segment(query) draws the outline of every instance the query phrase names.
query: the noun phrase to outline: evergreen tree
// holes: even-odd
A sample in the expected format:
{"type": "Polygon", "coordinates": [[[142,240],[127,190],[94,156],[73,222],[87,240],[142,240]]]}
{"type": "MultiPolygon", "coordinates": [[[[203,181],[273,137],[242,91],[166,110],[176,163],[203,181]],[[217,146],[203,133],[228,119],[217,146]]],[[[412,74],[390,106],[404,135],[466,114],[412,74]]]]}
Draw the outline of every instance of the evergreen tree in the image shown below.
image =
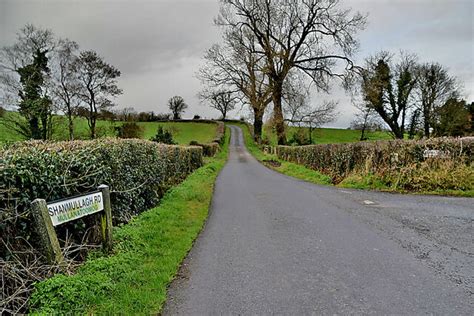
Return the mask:
{"type": "Polygon", "coordinates": [[[51,116],[51,100],[47,96],[43,94],[43,87],[46,75],[49,71],[48,65],[47,50],[42,51],[38,48],[34,54],[32,63],[18,69],[17,71],[20,76],[20,81],[22,88],[19,92],[19,96],[21,100],[19,104],[19,111],[26,119],[28,125],[24,127],[26,134],[35,139],[47,139],[48,135],[49,120],[51,116]]]}
{"type": "Polygon", "coordinates": [[[163,129],[162,126],[159,126],[157,132],[157,133],[151,140],[155,142],[166,144],[176,144],[173,139],[172,136],[172,134],[168,131],[163,129]]]}
{"type": "Polygon", "coordinates": [[[451,98],[446,101],[446,103],[437,110],[437,122],[434,128],[434,133],[438,136],[462,136],[469,133],[470,128],[469,113],[468,106],[464,100],[459,100],[455,98],[451,98]]]}

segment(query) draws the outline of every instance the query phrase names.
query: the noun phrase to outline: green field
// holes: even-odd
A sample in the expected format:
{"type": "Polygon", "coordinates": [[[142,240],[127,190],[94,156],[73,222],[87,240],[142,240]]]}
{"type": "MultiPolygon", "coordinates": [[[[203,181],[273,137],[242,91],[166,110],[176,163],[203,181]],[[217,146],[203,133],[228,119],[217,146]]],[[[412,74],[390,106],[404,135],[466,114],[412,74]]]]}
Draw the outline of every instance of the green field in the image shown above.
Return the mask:
{"type": "Polygon", "coordinates": [[[161,123],[155,122],[141,122],[137,123],[144,128],[144,138],[148,139],[152,138],[156,134],[158,126],[161,126],[165,129],[169,130],[172,134],[174,139],[178,144],[187,145],[193,140],[194,140],[200,143],[209,143],[215,138],[217,126],[216,124],[187,122],[165,122],[161,123]]]}
{"type": "MultiPolygon", "coordinates": [[[[173,133],[173,138],[179,145],[188,145],[190,141],[194,140],[200,143],[207,143],[212,141],[216,134],[217,124],[187,122],[139,122],[138,124],[143,127],[143,139],[151,139],[156,133],[159,125],[173,133]]],[[[67,118],[63,116],[55,116],[53,123],[53,140],[68,140],[67,118]]],[[[24,140],[21,135],[7,126],[4,122],[5,118],[0,118],[0,143],[24,140]]],[[[102,137],[107,136],[111,137],[115,136],[115,127],[119,126],[123,122],[97,121],[97,136],[102,137]]],[[[74,122],[75,139],[88,139],[89,129],[86,118],[76,118],[74,122]]],[[[6,112],[6,118],[18,117],[18,114],[13,112],[6,112]]]]}
{"type": "MultiPolygon", "coordinates": [[[[344,129],[330,128],[318,128],[312,131],[313,144],[318,144],[341,143],[353,142],[357,142],[360,138],[361,132],[357,130],[344,129]]],[[[376,131],[367,133],[368,140],[386,140],[393,139],[389,132],[383,131],[376,131]]],[[[275,132],[268,128],[264,128],[263,133],[263,138],[268,140],[271,145],[276,145],[277,139],[275,132]]],[[[297,130],[302,128],[296,127],[287,127],[287,140],[291,139],[293,135],[297,130]]],[[[307,135],[308,133],[308,128],[304,128],[307,135]]]]}

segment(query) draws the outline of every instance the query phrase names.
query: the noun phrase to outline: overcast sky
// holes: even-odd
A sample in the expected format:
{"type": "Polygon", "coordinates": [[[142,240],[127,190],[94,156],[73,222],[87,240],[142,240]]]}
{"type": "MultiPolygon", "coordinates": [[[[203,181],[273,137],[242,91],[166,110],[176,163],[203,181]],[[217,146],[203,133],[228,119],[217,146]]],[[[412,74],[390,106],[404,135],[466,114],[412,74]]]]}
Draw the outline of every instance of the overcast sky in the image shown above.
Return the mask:
{"type": "MultiPolygon", "coordinates": [[[[93,49],[123,72],[119,83],[125,93],[116,100],[120,108],[132,106],[139,111],[167,112],[166,102],[172,95],[182,95],[190,106],[184,117],[190,117],[198,113],[206,117],[218,117],[217,112],[199,103],[196,95],[201,88],[200,83],[195,77],[195,73],[202,63],[202,57],[206,49],[219,40],[219,32],[212,22],[218,11],[218,0],[180,0],[130,1],[68,0],[61,1],[39,0],[34,1],[14,0],[0,0],[0,46],[11,45],[15,40],[15,34],[26,22],[52,29],[57,36],[69,38],[78,42],[82,49],[93,49]]],[[[464,85],[464,91],[468,101],[474,101],[474,0],[342,0],[343,5],[368,14],[368,27],[358,35],[361,46],[356,58],[359,62],[365,57],[383,49],[395,52],[403,50],[415,53],[420,56],[420,61],[431,61],[438,62],[448,67],[452,75],[457,76],[464,85]]],[[[321,96],[321,99],[339,99],[340,118],[329,126],[347,127],[355,110],[350,103],[350,99],[336,87],[330,96],[321,96]]],[[[241,113],[233,112],[234,117],[239,117],[241,113]]]]}

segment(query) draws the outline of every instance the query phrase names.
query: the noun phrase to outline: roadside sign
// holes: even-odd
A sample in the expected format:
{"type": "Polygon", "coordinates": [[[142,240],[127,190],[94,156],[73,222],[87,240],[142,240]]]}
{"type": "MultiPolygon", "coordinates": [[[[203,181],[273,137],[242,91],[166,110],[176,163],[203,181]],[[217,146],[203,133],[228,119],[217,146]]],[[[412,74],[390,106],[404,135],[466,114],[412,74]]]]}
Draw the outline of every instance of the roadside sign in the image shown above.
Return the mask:
{"type": "Polygon", "coordinates": [[[113,247],[112,234],[112,214],[110,198],[110,191],[108,185],[100,185],[97,191],[77,196],[66,198],[48,203],[43,199],[38,198],[31,202],[31,208],[36,227],[36,231],[39,236],[44,253],[47,259],[50,264],[59,264],[63,269],[65,266],[65,262],[54,227],[67,222],[78,219],[82,217],[102,211],[100,215],[100,223],[103,247],[105,252],[110,253],[113,247]]]}
{"type": "Polygon", "coordinates": [[[98,212],[104,210],[104,206],[102,192],[96,192],[51,202],[47,204],[48,212],[54,227],[64,223],[98,212]]]}

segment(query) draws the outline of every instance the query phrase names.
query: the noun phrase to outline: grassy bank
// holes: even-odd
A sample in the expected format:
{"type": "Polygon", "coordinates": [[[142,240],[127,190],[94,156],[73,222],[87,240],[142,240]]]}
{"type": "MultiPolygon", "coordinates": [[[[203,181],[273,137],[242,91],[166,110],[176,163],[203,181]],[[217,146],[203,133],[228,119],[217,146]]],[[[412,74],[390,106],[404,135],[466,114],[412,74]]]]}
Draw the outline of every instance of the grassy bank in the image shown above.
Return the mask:
{"type": "Polygon", "coordinates": [[[35,313],[42,314],[74,314],[78,313],[95,314],[154,314],[159,313],[166,299],[167,286],[175,276],[182,261],[192,246],[193,242],[202,228],[207,217],[215,179],[226,161],[229,134],[227,130],[225,146],[214,158],[209,158],[206,164],[188,177],[183,183],[172,189],[164,197],[159,206],[143,213],[127,224],[114,230],[115,247],[113,255],[107,257],[101,256],[91,258],[72,276],[59,275],[37,284],[36,290],[31,299],[31,304],[35,313]]]}
{"type": "MultiPolygon", "coordinates": [[[[270,168],[283,174],[316,184],[332,185],[331,177],[315,170],[307,168],[302,165],[297,164],[280,159],[274,155],[264,153],[253,140],[253,139],[246,124],[236,124],[242,128],[246,145],[250,153],[257,159],[270,168]]],[[[404,190],[399,188],[396,183],[389,185],[380,178],[372,174],[352,174],[337,184],[338,187],[392,192],[422,194],[445,195],[467,197],[474,197],[474,190],[447,190],[443,189],[433,190],[422,189],[415,192],[404,190]]],[[[443,181],[447,176],[456,177],[470,177],[472,174],[472,168],[467,167],[459,170],[469,171],[469,174],[461,173],[447,175],[443,174],[442,167],[439,172],[424,173],[420,170],[420,177],[431,179],[432,183],[436,184],[436,181],[443,181]]],[[[471,177],[470,181],[473,181],[471,177]]]]}
{"type": "MultiPolygon", "coordinates": [[[[151,139],[156,133],[159,125],[173,133],[173,138],[179,145],[187,145],[193,140],[199,143],[208,143],[212,141],[216,133],[217,125],[195,122],[141,122],[137,123],[143,128],[143,139],[151,139]]],[[[7,111],[4,118],[0,118],[0,143],[5,142],[10,142],[24,140],[20,134],[8,127],[5,123],[5,119],[19,118],[19,114],[14,112],[7,111]]],[[[53,120],[53,133],[52,138],[55,140],[68,140],[68,124],[65,116],[55,116],[53,120]]],[[[101,120],[97,120],[97,134],[101,137],[107,136],[111,137],[116,136],[115,127],[120,126],[123,122],[112,122],[101,120]]],[[[89,128],[86,118],[75,118],[74,123],[75,139],[89,139],[89,128]]]]}

